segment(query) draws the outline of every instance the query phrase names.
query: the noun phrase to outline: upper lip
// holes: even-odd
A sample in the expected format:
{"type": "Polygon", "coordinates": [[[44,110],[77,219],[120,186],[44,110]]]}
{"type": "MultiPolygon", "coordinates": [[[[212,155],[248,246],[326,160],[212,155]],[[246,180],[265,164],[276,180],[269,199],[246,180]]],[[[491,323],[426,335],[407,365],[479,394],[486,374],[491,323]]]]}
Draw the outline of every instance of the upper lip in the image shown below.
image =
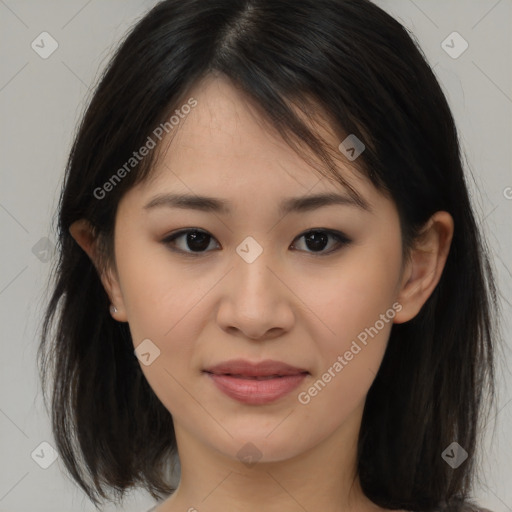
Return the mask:
{"type": "Polygon", "coordinates": [[[282,376],[295,375],[303,373],[310,373],[302,368],[295,367],[280,361],[272,360],[266,360],[259,362],[252,362],[248,360],[238,359],[223,362],[207,368],[203,371],[210,373],[221,375],[236,375],[252,377],[263,376],[273,376],[271,375],[282,376]]]}

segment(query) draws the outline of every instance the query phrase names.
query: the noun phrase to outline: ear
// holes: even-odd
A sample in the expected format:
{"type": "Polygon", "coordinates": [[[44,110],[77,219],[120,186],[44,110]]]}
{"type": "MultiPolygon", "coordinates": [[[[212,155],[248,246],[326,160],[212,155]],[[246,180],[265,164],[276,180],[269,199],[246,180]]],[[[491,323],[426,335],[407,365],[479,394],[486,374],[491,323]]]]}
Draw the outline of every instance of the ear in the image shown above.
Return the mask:
{"type": "Polygon", "coordinates": [[[427,222],[415,243],[404,271],[400,286],[399,294],[396,300],[402,305],[402,309],[395,316],[394,323],[402,323],[410,320],[416,316],[439,282],[448,256],[453,236],[454,224],[453,219],[449,213],[444,211],[438,211],[427,222]]]}
{"type": "Polygon", "coordinates": [[[114,319],[124,322],[127,322],[125,305],[118,278],[115,272],[110,269],[103,271],[100,269],[97,251],[97,238],[94,232],[93,226],[85,219],[80,219],[72,224],[69,229],[71,235],[80,247],[84,250],[91,260],[95,267],[101,280],[106,292],[110,299],[111,303],[117,310],[117,312],[110,311],[114,319]]]}

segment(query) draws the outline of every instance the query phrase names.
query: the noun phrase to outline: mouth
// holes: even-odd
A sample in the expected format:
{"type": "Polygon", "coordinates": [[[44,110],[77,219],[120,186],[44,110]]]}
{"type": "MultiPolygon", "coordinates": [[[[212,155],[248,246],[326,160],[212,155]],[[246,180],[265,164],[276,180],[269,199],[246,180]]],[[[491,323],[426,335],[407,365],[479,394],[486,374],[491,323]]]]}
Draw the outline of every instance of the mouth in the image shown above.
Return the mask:
{"type": "Polygon", "coordinates": [[[258,363],[240,359],[223,362],[205,369],[204,372],[216,375],[228,375],[232,377],[250,379],[269,379],[309,373],[306,369],[293,366],[283,362],[272,360],[266,360],[258,363]]]}
{"type": "Polygon", "coordinates": [[[273,375],[261,375],[253,376],[240,374],[222,373],[218,373],[206,371],[204,372],[213,375],[223,375],[231,377],[236,378],[251,380],[266,380],[279,378],[283,378],[288,376],[290,375],[281,375],[277,374],[273,375]]]}
{"type": "Polygon", "coordinates": [[[224,362],[208,368],[203,371],[221,392],[233,399],[245,404],[260,405],[271,403],[288,394],[300,384],[310,373],[305,369],[289,365],[278,361],[268,360],[256,363],[241,359],[224,362]]]}

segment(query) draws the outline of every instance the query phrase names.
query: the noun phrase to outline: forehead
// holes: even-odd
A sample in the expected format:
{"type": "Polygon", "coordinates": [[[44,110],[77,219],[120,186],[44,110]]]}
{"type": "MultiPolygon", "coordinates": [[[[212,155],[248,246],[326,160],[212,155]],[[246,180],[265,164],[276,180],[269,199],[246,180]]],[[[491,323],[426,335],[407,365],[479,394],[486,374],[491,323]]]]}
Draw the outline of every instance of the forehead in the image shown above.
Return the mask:
{"type": "MultiPolygon", "coordinates": [[[[145,198],[157,191],[171,189],[192,194],[206,194],[225,197],[228,188],[230,199],[249,196],[255,200],[260,190],[267,199],[288,196],[293,196],[334,191],[347,193],[346,189],[333,178],[327,178],[321,175],[299,154],[291,148],[254,104],[224,76],[208,76],[191,89],[184,103],[190,98],[196,99],[197,105],[179,119],[179,123],[167,137],[163,139],[161,152],[149,179],[138,186],[145,198]]],[[[305,118],[303,112],[295,111],[310,126],[327,141],[337,161],[339,172],[370,204],[376,191],[370,181],[353,168],[345,157],[337,150],[340,140],[327,123],[305,118]]],[[[313,161],[320,161],[304,144],[302,148],[313,161]]]]}

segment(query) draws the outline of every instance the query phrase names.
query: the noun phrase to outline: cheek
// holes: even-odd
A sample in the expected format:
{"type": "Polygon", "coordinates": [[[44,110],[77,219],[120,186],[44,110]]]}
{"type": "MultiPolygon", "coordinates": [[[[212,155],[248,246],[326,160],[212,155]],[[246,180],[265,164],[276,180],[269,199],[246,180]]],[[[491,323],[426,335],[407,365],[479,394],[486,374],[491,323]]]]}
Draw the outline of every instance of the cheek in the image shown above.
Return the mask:
{"type": "Polygon", "coordinates": [[[394,314],[392,307],[396,294],[396,287],[400,274],[400,254],[397,248],[391,244],[377,243],[358,248],[348,254],[336,268],[331,268],[321,279],[316,276],[313,284],[310,276],[301,277],[299,292],[311,310],[315,312],[323,327],[321,339],[332,341],[328,345],[335,351],[341,350],[350,345],[350,341],[377,323],[377,329],[389,332],[394,314]],[[386,315],[383,328],[381,315],[386,315]]]}
{"type": "MultiPolygon", "coordinates": [[[[174,262],[165,249],[153,243],[142,242],[119,244],[118,268],[122,286],[122,292],[134,346],[137,347],[144,339],[150,339],[161,352],[155,364],[142,369],[149,372],[159,366],[177,374],[188,369],[182,362],[192,359],[196,340],[200,339],[204,325],[210,318],[206,309],[208,302],[208,292],[220,277],[210,275],[201,277],[200,272],[193,263],[187,266],[174,262]]],[[[138,240],[134,235],[130,240],[138,240]]]]}
{"type": "Polygon", "coordinates": [[[317,358],[315,367],[317,371],[306,387],[301,388],[305,393],[299,402],[324,417],[321,413],[322,409],[335,407],[330,421],[335,423],[351,411],[365,396],[375,377],[384,356],[396,311],[393,307],[395,300],[396,283],[399,278],[401,260],[398,242],[394,245],[388,241],[387,245],[382,239],[371,246],[366,246],[348,256],[330,280],[325,280],[326,285],[312,293],[306,293],[308,282],[306,277],[303,282],[303,292],[308,299],[308,306],[319,315],[318,329],[312,335],[316,341],[317,358]]]}
{"type": "Polygon", "coordinates": [[[314,431],[319,438],[328,436],[364,405],[367,394],[375,378],[385,353],[395,311],[391,307],[388,293],[378,294],[370,279],[364,287],[366,281],[359,280],[352,282],[346,279],[346,295],[336,297],[336,301],[325,303],[322,318],[325,324],[331,328],[328,332],[323,325],[318,330],[315,339],[316,345],[315,372],[298,391],[297,398],[298,406],[308,425],[308,431],[314,431]]]}
{"type": "Polygon", "coordinates": [[[124,249],[127,256],[118,261],[118,269],[121,277],[123,296],[129,322],[129,327],[135,349],[144,342],[149,348],[151,362],[147,366],[140,360],[141,368],[150,386],[163,404],[170,412],[185,411],[190,407],[190,396],[186,391],[191,370],[190,365],[196,347],[195,342],[200,336],[207,313],[202,300],[210,287],[209,283],[187,276],[160,251],[141,247],[134,244],[124,249]]]}
{"type": "MultiPolygon", "coordinates": [[[[128,242],[119,244],[119,254],[117,261],[122,287],[123,298],[135,344],[146,338],[164,339],[170,336],[177,327],[173,327],[192,310],[204,293],[200,280],[191,281],[187,274],[193,275],[192,270],[184,273],[182,267],[172,263],[171,259],[164,248],[159,244],[150,243],[142,239],[140,243],[134,243],[128,242]]],[[[138,240],[135,235],[129,240],[138,240]]]]}

